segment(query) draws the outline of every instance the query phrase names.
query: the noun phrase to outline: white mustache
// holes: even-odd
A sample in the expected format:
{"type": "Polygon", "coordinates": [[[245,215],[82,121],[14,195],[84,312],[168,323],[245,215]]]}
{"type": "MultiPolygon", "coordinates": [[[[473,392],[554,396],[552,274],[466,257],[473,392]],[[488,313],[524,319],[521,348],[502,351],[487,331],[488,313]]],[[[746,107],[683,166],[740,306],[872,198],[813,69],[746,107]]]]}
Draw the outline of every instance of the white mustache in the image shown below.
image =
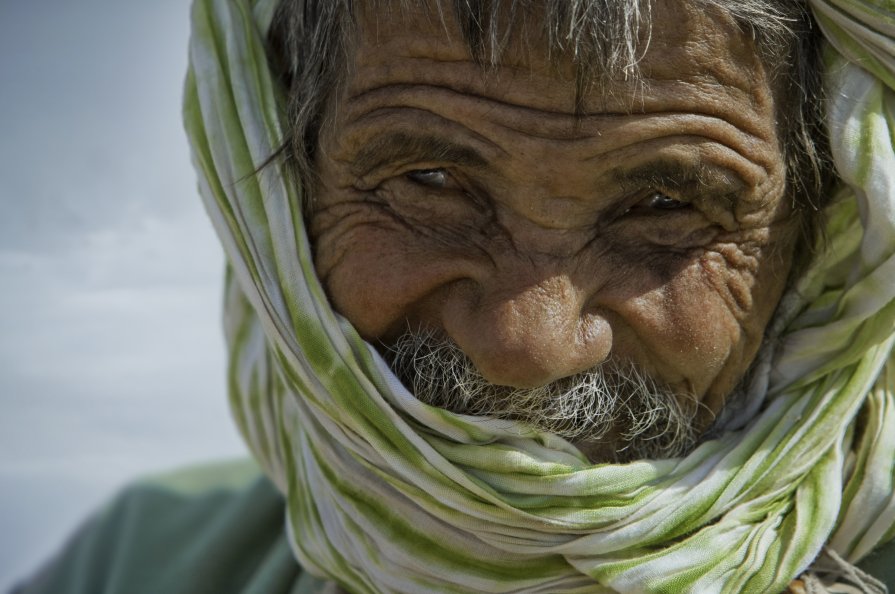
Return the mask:
{"type": "Polygon", "coordinates": [[[407,330],[385,350],[384,355],[394,372],[421,402],[462,414],[486,416],[522,422],[541,431],[553,433],[573,442],[584,450],[599,451],[598,461],[620,462],[644,458],[667,458],[686,454],[697,444],[697,433],[694,423],[698,403],[692,396],[677,395],[668,387],[657,382],[632,365],[615,363],[612,359],[592,369],[534,388],[518,388],[491,384],[481,375],[472,362],[454,342],[431,330],[407,330]]]}

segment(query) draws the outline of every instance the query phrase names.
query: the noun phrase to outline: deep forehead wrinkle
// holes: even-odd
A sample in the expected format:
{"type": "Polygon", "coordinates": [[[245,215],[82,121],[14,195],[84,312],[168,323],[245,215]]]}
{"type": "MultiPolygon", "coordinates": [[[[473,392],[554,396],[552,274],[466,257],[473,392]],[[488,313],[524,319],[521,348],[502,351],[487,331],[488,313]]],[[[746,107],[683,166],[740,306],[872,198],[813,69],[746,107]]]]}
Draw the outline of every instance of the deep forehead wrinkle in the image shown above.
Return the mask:
{"type": "Polygon", "coordinates": [[[487,165],[487,160],[477,151],[469,146],[458,144],[437,136],[425,134],[419,135],[402,132],[391,132],[377,137],[358,151],[352,160],[352,169],[358,174],[366,173],[388,164],[413,160],[446,163],[469,167],[482,168],[487,165]]]}

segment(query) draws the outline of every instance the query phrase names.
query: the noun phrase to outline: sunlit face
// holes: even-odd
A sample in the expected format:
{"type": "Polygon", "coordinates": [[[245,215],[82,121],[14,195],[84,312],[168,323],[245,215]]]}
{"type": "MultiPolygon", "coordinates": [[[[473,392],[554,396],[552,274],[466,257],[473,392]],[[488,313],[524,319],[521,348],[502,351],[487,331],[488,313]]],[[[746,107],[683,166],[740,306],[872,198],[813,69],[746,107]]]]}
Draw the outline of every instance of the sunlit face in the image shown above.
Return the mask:
{"type": "Polygon", "coordinates": [[[573,67],[551,65],[541,44],[516,42],[497,69],[484,71],[472,61],[453,23],[424,14],[360,15],[357,48],[344,92],[322,130],[316,165],[320,178],[309,223],[316,249],[316,268],[334,305],[370,342],[387,344],[409,327],[429,328],[452,339],[491,383],[529,388],[596,366],[608,358],[634,365],[678,394],[698,398],[705,411],[717,412],[753,360],[788,276],[795,235],[789,204],[784,199],[785,171],[775,123],[775,102],[768,76],[748,40],[730,21],[669,1],[654,8],[652,39],[642,66],[643,87],[620,80],[603,93],[595,89],[585,95],[583,117],[576,117],[573,67]]]}

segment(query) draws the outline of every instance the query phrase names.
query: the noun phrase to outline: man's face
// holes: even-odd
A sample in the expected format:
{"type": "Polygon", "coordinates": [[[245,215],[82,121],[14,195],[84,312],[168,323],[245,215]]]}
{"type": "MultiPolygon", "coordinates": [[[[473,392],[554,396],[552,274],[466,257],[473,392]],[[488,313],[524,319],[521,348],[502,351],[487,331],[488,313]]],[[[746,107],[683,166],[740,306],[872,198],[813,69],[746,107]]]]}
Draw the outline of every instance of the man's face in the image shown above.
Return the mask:
{"type": "Polygon", "coordinates": [[[785,173],[775,122],[775,102],[768,77],[747,38],[723,18],[670,1],[654,8],[651,43],[641,64],[642,84],[621,80],[585,92],[582,117],[575,114],[574,70],[570,64],[550,64],[545,44],[537,39],[515,39],[496,69],[484,70],[473,62],[455,24],[424,13],[360,14],[356,50],[344,92],[323,126],[316,165],[320,178],[309,223],[316,248],[316,268],[335,306],[370,341],[388,344],[409,328],[423,327],[453,340],[489,382],[531,388],[597,366],[608,358],[633,365],[680,396],[702,402],[704,424],[718,410],[751,364],[789,272],[795,234],[789,205],[784,199],[785,173]]]}

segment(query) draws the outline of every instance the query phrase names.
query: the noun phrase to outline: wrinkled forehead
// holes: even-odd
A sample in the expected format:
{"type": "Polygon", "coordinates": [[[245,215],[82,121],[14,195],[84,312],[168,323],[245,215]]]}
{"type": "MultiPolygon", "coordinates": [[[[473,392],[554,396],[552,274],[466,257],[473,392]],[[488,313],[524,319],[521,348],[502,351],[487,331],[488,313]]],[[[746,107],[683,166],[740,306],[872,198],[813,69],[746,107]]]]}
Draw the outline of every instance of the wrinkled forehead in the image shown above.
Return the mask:
{"type": "Polygon", "coordinates": [[[738,88],[746,92],[756,83],[768,82],[752,39],[739,28],[732,18],[717,7],[693,0],[675,0],[599,2],[516,2],[476,0],[430,0],[412,3],[396,0],[377,0],[356,5],[353,72],[379,72],[392,81],[398,68],[413,69],[415,77],[438,64],[478,64],[480,77],[491,80],[491,87],[502,85],[510,75],[516,82],[527,77],[531,92],[550,98],[562,92],[572,111],[591,113],[617,109],[629,112],[646,88],[661,86],[667,81],[686,81],[710,87],[738,88]]]}

